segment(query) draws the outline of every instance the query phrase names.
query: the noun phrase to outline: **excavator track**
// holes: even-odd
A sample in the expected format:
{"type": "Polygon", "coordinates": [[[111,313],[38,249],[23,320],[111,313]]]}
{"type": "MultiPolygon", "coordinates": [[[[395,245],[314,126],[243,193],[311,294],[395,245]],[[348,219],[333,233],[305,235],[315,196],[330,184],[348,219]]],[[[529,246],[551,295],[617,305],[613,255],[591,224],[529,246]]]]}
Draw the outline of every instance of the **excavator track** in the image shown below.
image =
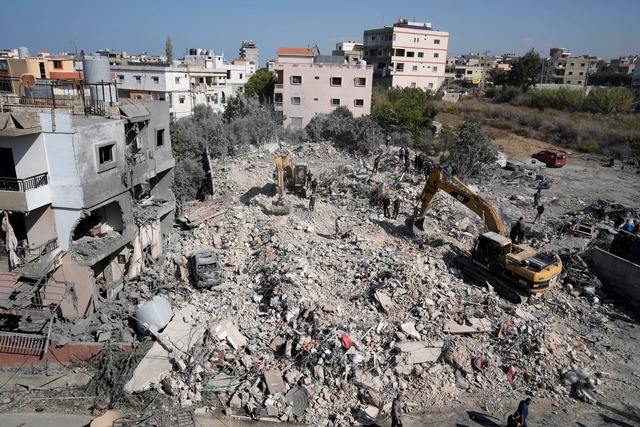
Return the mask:
{"type": "Polygon", "coordinates": [[[461,256],[454,260],[454,263],[458,269],[462,271],[465,280],[480,286],[485,287],[488,282],[500,296],[515,304],[522,304],[527,302],[530,295],[507,280],[503,279],[496,275],[475,265],[471,259],[467,257],[461,256]]]}

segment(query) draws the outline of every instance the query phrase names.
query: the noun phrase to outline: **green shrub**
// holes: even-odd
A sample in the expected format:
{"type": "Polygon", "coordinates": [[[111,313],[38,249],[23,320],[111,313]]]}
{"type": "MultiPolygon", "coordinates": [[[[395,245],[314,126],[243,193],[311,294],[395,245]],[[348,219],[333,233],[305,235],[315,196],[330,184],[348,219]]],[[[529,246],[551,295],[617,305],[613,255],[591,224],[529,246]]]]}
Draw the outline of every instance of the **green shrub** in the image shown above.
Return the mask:
{"type": "Polygon", "coordinates": [[[589,112],[606,114],[632,112],[634,105],[634,96],[632,92],[623,88],[608,88],[604,89],[592,89],[585,99],[584,105],[584,109],[589,112]]]}

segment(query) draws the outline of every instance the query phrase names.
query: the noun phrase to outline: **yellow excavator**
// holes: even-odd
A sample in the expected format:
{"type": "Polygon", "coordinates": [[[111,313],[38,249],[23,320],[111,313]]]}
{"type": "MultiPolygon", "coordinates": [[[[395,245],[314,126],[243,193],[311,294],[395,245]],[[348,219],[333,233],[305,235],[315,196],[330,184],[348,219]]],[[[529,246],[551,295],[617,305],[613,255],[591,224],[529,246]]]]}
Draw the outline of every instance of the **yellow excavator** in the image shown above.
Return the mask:
{"type": "Polygon", "coordinates": [[[306,197],[307,174],[308,170],[306,164],[301,164],[293,165],[291,157],[287,154],[276,156],[276,168],[274,174],[274,178],[275,184],[278,190],[278,198],[272,209],[272,213],[278,215],[286,215],[291,212],[291,208],[290,204],[286,198],[287,191],[299,193],[302,197],[306,197]]]}
{"type": "Polygon", "coordinates": [[[513,243],[506,233],[502,222],[496,209],[474,192],[455,176],[449,181],[445,179],[445,175],[441,167],[437,167],[429,176],[421,194],[421,208],[417,217],[408,219],[406,224],[415,235],[419,235],[424,229],[424,217],[438,191],[442,190],[470,209],[483,219],[489,231],[480,235],[474,245],[470,258],[460,257],[454,262],[467,278],[484,285],[487,281],[500,294],[515,303],[525,302],[530,294],[547,291],[558,283],[562,270],[562,262],[557,255],[539,253],[529,246],[513,243]]]}

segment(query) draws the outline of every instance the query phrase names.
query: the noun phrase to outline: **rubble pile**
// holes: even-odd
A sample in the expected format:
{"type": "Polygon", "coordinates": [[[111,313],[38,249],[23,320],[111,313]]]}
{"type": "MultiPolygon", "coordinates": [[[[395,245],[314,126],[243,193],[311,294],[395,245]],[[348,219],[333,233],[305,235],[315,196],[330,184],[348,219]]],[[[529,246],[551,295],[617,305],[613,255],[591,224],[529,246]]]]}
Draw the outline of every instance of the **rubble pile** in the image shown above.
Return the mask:
{"type": "MultiPolygon", "coordinates": [[[[268,209],[276,194],[271,183],[275,156],[263,151],[218,163],[212,174],[214,193],[211,204],[231,199],[216,215],[186,231],[175,230],[160,261],[147,265],[146,275],[137,282],[127,283],[116,301],[101,301],[99,315],[76,327],[103,341],[134,342],[130,319],[137,305],[160,293],[170,299],[175,318],[165,331],[154,333],[155,344],[148,354],[165,359],[166,368],[154,376],[137,370],[126,387],[132,394],[149,389],[173,399],[176,405],[224,409],[227,414],[319,425],[373,424],[388,416],[392,397],[403,391],[409,412],[444,406],[475,392],[497,405],[509,393],[552,397],[556,401],[575,398],[594,403],[605,374],[594,378],[587,372],[600,372],[601,353],[593,327],[605,325],[607,317],[599,283],[578,255],[572,255],[565,283],[519,307],[512,305],[488,289],[466,283],[452,260],[468,251],[485,224],[448,194],[438,194],[425,220],[426,236],[416,239],[405,230],[404,219],[414,213],[425,177],[403,173],[394,149],[383,154],[379,174],[370,175],[372,159],[349,160],[329,145],[316,144],[290,149],[300,162],[307,162],[321,185],[315,212],[307,211],[307,200],[289,194],[294,208],[290,216],[271,216],[268,209]],[[187,263],[192,252],[207,247],[216,248],[226,271],[225,290],[197,290],[190,284],[187,263]],[[377,201],[384,190],[403,199],[401,219],[384,218],[377,201]],[[336,237],[333,223],[338,215],[344,219],[343,233],[336,237]],[[184,335],[172,335],[182,327],[184,335]]],[[[474,188],[513,221],[528,202],[519,197],[496,191],[495,182],[474,188]]],[[[555,217],[528,233],[532,246],[543,247],[555,238],[555,217]]]]}

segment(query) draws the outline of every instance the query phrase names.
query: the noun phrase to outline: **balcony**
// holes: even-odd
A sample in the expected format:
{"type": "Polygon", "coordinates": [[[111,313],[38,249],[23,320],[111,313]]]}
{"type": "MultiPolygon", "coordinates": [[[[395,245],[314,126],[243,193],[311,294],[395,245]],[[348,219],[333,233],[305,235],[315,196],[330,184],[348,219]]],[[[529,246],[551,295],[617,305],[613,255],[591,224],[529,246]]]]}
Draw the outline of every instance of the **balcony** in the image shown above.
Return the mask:
{"type": "Polygon", "coordinates": [[[48,173],[44,173],[23,179],[16,178],[0,177],[0,210],[4,210],[24,212],[29,212],[52,202],[51,201],[48,184],[48,173]]]}
{"type": "MultiPolygon", "coordinates": [[[[39,245],[34,246],[28,245],[25,246],[19,245],[16,252],[22,264],[11,270],[13,272],[25,277],[36,280],[40,278],[50,271],[60,251],[58,239],[54,238],[47,241],[39,245]]],[[[0,255],[0,271],[8,271],[9,259],[8,261],[9,254],[3,251],[0,255]]]]}

